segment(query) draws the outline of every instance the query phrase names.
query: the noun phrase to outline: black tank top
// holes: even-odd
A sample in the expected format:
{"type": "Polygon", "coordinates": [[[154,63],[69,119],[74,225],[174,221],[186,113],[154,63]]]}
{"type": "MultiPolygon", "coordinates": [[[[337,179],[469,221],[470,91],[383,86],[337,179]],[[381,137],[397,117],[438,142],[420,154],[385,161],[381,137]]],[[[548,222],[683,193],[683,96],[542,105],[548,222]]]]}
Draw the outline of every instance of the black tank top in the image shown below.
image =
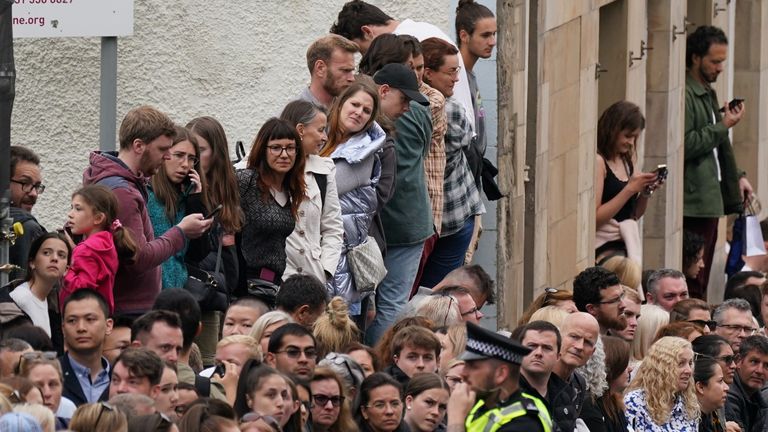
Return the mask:
{"type": "MultiPolygon", "coordinates": [[[[627,185],[629,181],[623,181],[617,178],[607,163],[608,162],[604,159],[606,170],[606,175],[604,183],[601,201],[601,204],[608,202],[621,192],[627,185]]],[[[637,195],[633,195],[625,204],[613,218],[614,219],[619,222],[633,217],[637,199],[637,195]]],[[[633,173],[633,167],[631,162],[627,162],[627,171],[631,177],[633,173]]]]}

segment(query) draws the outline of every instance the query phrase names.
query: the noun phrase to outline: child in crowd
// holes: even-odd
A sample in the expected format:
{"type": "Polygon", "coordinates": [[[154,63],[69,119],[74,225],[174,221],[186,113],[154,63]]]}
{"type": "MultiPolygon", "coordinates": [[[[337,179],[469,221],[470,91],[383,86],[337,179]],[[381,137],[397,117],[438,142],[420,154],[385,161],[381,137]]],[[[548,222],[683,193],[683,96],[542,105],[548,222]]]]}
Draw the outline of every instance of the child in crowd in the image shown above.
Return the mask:
{"type": "Polygon", "coordinates": [[[70,236],[69,240],[74,248],[70,267],[64,278],[59,297],[61,305],[75,290],[87,288],[96,290],[107,300],[111,314],[114,310],[114,299],[112,290],[119,263],[132,261],[136,252],[136,246],[129,232],[124,228],[117,217],[118,203],[114,195],[107,187],[99,185],[88,185],[76,191],[72,196],[71,208],[66,225],[71,235],[82,236],[83,240],[75,246],[70,236]]]}

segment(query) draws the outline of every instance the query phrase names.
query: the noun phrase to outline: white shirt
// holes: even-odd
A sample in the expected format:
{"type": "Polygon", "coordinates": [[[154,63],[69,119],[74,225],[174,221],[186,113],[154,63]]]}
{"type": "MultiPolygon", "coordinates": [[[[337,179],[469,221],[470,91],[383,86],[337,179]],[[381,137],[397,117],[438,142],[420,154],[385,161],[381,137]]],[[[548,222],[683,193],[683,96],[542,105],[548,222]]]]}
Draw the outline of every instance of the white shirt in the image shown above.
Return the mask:
{"type": "Polygon", "coordinates": [[[50,319],[49,319],[47,298],[41,301],[32,293],[28,282],[24,282],[16,287],[13,291],[10,292],[10,296],[19,307],[23,311],[30,317],[34,325],[42,328],[47,333],[49,337],[51,336],[50,319]]]}

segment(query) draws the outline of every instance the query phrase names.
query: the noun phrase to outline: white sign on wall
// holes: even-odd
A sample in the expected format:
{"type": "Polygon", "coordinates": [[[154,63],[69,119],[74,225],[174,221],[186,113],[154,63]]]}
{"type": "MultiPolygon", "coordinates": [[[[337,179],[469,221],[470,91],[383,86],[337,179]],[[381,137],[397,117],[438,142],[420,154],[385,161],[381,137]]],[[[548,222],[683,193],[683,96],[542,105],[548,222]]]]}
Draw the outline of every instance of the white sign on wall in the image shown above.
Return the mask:
{"type": "Polygon", "coordinates": [[[34,38],[53,37],[80,37],[127,36],[133,34],[133,19],[134,13],[133,0],[15,0],[12,13],[13,31],[14,37],[30,37],[34,38]]]}

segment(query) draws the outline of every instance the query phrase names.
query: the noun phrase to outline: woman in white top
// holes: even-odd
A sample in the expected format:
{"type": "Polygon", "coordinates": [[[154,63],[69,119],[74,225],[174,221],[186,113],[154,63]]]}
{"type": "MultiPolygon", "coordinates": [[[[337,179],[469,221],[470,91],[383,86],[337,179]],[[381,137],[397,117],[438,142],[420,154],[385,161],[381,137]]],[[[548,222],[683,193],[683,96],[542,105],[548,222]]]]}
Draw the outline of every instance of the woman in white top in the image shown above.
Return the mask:
{"type": "Polygon", "coordinates": [[[28,266],[25,280],[14,281],[0,289],[0,328],[6,331],[13,327],[31,322],[36,326],[41,327],[52,339],[56,348],[61,350],[63,339],[61,335],[61,318],[56,307],[56,302],[49,304],[48,297],[55,299],[56,295],[54,289],[67,270],[71,253],[71,247],[62,235],[54,232],[46,234],[38,238],[32,243],[28,258],[28,266]]]}
{"type": "Polygon", "coordinates": [[[296,273],[313,275],[323,282],[329,280],[335,273],[341,252],[344,231],[341,216],[335,177],[336,168],[332,159],[318,156],[319,149],[324,145],[327,139],[326,131],[327,117],[323,109],[308,101],[298,100],[289,103],[284,109],[280,118],[294,125],[302,141],[302,146],[307,157],[305,168],[306,196],[299,206],[299,214],[294,231],[286,241],[287,262],[283,280],[296,273]]]}

